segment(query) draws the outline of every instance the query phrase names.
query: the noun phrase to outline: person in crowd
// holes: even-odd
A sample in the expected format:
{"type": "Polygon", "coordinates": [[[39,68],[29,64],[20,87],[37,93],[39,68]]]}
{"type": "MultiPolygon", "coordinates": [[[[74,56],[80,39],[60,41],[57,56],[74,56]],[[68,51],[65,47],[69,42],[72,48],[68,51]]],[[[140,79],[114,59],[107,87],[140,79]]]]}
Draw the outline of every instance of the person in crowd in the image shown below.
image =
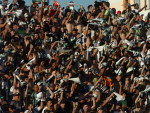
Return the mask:
{"type": "Polygon", "coordinates": [[[31,6],[27,7],[24,0],[14,0],[9,4],[7,0],[4,0],[4,4],[1,6],[0,13],[0,94],[0,113],[149,113],[150,111],[150,13],[147,14],[145,19],[140,13],[146,6],[146,4],[143,8],[139,9],[139,4],[127,5],[126,9],[122,11],[118,11],[111,6],[109,2],[94,2],[94,5],[89,4],[86,11],[82,5],[79,9],[76,9],[76,4],[72,1],[68,2],[66,8],[60,6],[60,4],[56,1],[50,5],[42,0],[40,5],[35,2],[32,3],[31,6]]]}

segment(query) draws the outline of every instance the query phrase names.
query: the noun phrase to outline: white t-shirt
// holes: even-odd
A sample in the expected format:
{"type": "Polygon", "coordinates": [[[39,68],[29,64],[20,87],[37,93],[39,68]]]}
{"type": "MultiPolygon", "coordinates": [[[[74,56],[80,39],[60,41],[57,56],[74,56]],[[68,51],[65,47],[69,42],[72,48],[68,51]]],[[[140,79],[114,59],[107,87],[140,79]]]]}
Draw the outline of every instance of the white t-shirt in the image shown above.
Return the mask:
{"type": "MultiPolygon", "coordinates": [[[[37,112],[41,110],[40,106],[36,107],[32,110],[34,111],[38,111],[37,112]]],[[[30,111],[28,110],[27,110],[23,113],[28,113],[30,111]]],[[[29,113],[34,113],[32,111],[29,113]]]]}
{"type": "Polygon", "coordinates": [[[14,87],[13,85],[10,89],[10,93],[14,94],[18,94],[19,92],[19,90],[14,88],[14,87]]]}
{"type": "Polygon", "coordinates": [[[125,100],[125,98],[121,95],[115,92],[114,93],[116,96],[116,100],[119,101],[125,100]]]}
{"type": "Polygon", "coordinates": [[[135,11],[137,13],[140,11],[137,9],[132,10],[135,11]]]}
{"type": "Polygon", "coordinates": [[[46,106],[42,111],[42,113],[44,113],[44,112],[47,108],[46,106]]]}

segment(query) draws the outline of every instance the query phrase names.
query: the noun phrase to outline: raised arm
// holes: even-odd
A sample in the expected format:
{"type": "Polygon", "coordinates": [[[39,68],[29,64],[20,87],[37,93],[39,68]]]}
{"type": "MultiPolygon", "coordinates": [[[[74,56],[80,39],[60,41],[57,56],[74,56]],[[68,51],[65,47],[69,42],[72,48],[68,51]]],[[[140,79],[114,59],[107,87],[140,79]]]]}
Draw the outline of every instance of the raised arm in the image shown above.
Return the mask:
{"type": "Polygon", "coordinates": [[[67,20],[66,18],[65,24],[67,25],[70,19],[71,19],[72,13],[71,13],[68,18],[67,20]]]}
{"type": "Polygon", "coordinates": [[[93,102],[91,109],[94,110],[96,106],[96,101],[94,97],[92,97],[92,104],[93,102]]]}
{"type": "Polygon", "coordinates": [[[30,55],[33,49],[33,45],[31,43],[30,45],[30,49],[28,53],[28,57],[30,55]]]}
{"type": "Polygon", "coordinates": [[[145,43],[142,50],[142,53],[143,55],[146,49],[146,45],[145,43]]]}
{"type": "Polygon", "coordinates": [[[0,25],[0,29],[4,27],[5,27],[6,23],[7,24],[7,20],[6,19],[5,23],[1,24],[0,25]]]}
{"type": "Polygon", "coordinates": [[[73,102],[73,108],[72,113],[76,113],[77,111],[78,106],[78,102],[73,102]]]}
{"type": "Polygon", "coordinates": [[[102,104],[102,106],[105,106],[112,97],[113,95],[114,97],[114,93],[112,93],[102,104]]]}
{"type": "Polygon", "coordinates": [[[64,92],[62,90],[61,94],[60,99],[58,103],[59,105],[63,99],[63,94],[64,92]]]}
{"type": "Polygon", "coordinates": [[[57,43],[58,42],[54,42],[51,47],[50,49],[50,53],[52,56],[52,50],[57,43]]]}
{"type": "Polygon", "coordinates": [[[95,82],[94,87],[96,87],[98,83],[102,80],[102,76],[97,80],[99,81],[95,82]]]}
{"type": "Polygon", "coordinates": [[[140,97],[140,92],[139,94],[135,100],[135,103],[136,105],[140,97]]]}
{"type": "Polygon", "coordinates": [[[64,72],[67,72],[69,68],[72,63],[72,60],[70,60],[70,61],[66,68],[64,72]]]}
{"type": "Polygon", "coordinates": [[[144,7],[139,10],[140,13],[145,7],[146,9],[147,5],[146,4],[144,7]]]}
{"type": "Polygon", "coordinates": [[[130,93],[132,93],[134,88],[135,83],[135,79],[133,83],[134,84],[132,84],[130,89],[130,93]]]}
{"type": "Polygon", "coordinates": [[[28,83],[26,86],[25,95],[24,95],[26,99],[28,92],[28,85],[29,87],[28,83]]]}
{"type": "Polygon", "coordinates": [[[54,96],[54,93],[51,91],[49,87],[47,87],[45,88],[49,91],[50,95],[51,100],[54,96]]]}

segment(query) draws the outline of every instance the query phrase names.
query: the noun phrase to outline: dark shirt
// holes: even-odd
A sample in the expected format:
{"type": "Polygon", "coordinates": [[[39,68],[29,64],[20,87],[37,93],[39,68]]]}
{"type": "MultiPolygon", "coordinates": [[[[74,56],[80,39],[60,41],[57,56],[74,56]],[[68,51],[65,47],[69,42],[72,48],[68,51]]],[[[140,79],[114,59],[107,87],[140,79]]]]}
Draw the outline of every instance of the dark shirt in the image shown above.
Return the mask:
{"type": "Polygon", "coordinates": [[[114,89],[118,94],[119,92],[119,90],[120,86],[118,81],[115,81],[114,84],[114,89]]]}
{"type": "Polygon", "coordinates": [[[10,103],[10,105],[12,105],[16,107],[16,110],[21,110],[21,103],[18,101],[12,100],[10,103]]]}
{"type": "Polygon", "coordinates": [[[68,113],[66,109],[58,108],[56,111],[56,113],[68,113]]]}

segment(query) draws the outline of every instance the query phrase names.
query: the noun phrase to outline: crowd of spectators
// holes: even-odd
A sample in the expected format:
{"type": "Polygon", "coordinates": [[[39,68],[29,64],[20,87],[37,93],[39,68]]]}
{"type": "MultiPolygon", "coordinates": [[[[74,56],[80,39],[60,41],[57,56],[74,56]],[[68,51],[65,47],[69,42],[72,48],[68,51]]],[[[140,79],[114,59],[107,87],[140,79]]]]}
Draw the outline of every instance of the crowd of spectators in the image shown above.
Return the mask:
{"type": "Polygon", "coordinates": [[[60,6],[58,2],[56,1],[50,5],[43,0],[40,5],[33,2],[29,7],[25,5],[25,1],[21,0],[13,0],[12,3],[8,3],[8,0],[4,0],[3,4],[0,7],[0,113],[150,113],[150,28],[150,14],[149,12],[145,19],[140,13],[146,6],[140,9],[138,4],[127,4],[126,9],[122,11],[118,11],[114,8],[110,8],[109,2],[96,2],[88,6],[86,11],[82,4],[78,10],[74,7],[75,3],[71,2],[67,3],[66,8],[60,6]]]}

